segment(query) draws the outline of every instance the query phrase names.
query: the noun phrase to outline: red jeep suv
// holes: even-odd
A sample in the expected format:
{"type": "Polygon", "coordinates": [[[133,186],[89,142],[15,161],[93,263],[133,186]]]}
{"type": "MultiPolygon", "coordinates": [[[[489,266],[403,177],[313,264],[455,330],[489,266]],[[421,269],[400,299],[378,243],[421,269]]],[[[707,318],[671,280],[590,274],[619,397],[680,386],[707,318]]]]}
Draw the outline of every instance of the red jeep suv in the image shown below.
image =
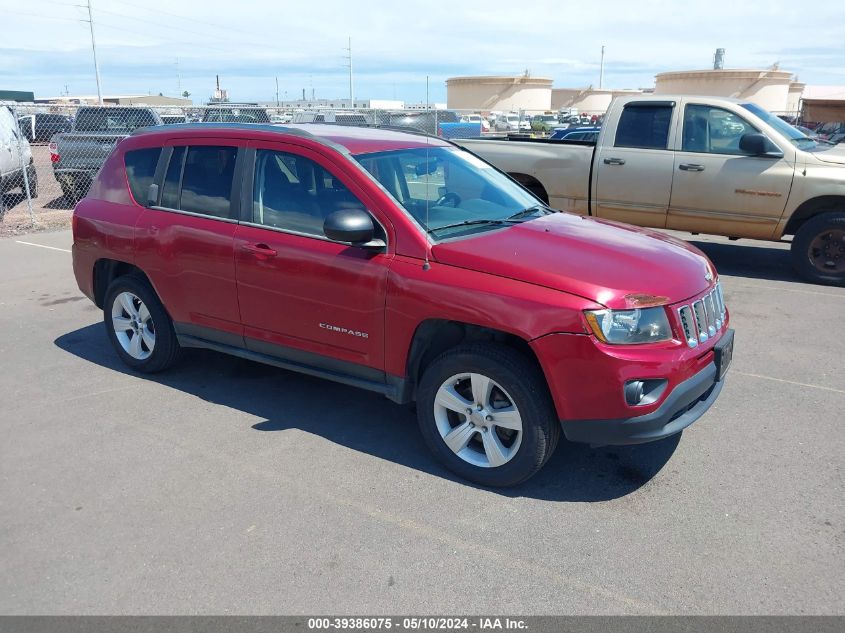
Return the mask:
{"type": "Polygon", "coordinates": [[[676,434],[700,417],[718,397],[733,350],[733,334],[714,267],[699,250],[665,235],[599,219],[551,211],[523,187],[470,152],[431,136],[375,129],[321,125],[279,127],[242,124],[193,124],[142,129],[118,144],[73,216],[73,266],[80,290],[103,309],[107,334],[120,358],[133,370],[156,373],[172,365],[183,347],[208,348],[378,392],[398,403],[416,402],[421,433],[434,455],[455,473],[483,485],[504,486],[525,481],[549,459],[562,431],[569,440],[599,445],[642,443],[676,434]]]}

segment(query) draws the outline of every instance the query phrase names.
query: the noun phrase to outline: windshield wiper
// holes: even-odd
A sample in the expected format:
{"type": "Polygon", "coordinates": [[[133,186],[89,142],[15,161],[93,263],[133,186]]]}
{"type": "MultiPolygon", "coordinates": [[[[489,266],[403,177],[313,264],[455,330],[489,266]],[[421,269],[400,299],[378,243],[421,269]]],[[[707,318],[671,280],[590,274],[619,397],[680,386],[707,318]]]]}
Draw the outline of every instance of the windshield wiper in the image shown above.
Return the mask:
{"type": "Polygon", "coordinates": [[[467,220],[428,229],[427,233],[431,234],[444,229],[467,226],[478,225],[500,225],[506,223],[508,220],[498,219],[475,219],[471,220],[467,220]]]}
{"type": "Polygon", "coordinates": [[[536,213],[541,212],[545,215],[554,212],[540,204],[534,205],[516,213],[506,218],[506,221],[515,221],[520,219],[525,218],[536,213]]]}

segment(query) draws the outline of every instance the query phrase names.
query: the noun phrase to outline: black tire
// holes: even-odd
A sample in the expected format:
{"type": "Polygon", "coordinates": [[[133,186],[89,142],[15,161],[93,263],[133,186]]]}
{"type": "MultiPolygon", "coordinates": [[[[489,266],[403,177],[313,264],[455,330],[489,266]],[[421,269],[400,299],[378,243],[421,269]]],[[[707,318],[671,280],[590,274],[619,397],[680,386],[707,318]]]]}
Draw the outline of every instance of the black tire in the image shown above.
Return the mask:
{"type": "MultiPolygon", "coordinates": [[[[479,343],[461,346],[443,353],[426,368],[418,385],[417,398],[417,416],[423,438],[438,460],[457,475],[484,486],[497,487],[513,486],[525,481],[537,472],[552,455],[560,436],[560,425],[542,372],[526,357],[512,348],[496,344],[479,343]],[[460,457],[448,447],[439,430],[435,412],[435,399],[441,386],[452,377],[464,373],[481,374],[491,379],[500,386],[517,409],[522,420],[522,435],[520,443],[512,457],[502,465],[494,467],[474,465],[460,457]]],[[[455,425],[461,424],[457,417],[455,425]]],[[[477,436],[472,441],[480,442],[477,436]]]]}
{"type": "Polygon", "coordinates": [[[154,373],[166,370],[177,361],[181,350],[174,331],[172,321],[154,291],[146,280],[141,277],[133,275],[127,275],[115,279],[107,289],[104,305],[104,323],[108,337],[121,360],[132,369],[145,373],[154,373]],[[123,292],[130,293],[139,299],[148,309],[152,323],[155,342],[147,358],[141,359],[131,356],[124,348],[119,340],[113,324],[113,306],[123,292]]]}
{"type": "Polygon", "coordinates": [[[809,219],[799,228],[792,242],[791,253],[794,268],[805,279],[814,283],[826,285],[845,285],[845,211],[831,211],[821,213],[809,219]],[[819,243],[825,243],[824,249],[819,248],[819,243]]]}
{"type": "Polygon", "coordinates": [[[66,202],[74,207],[80,200],[86,196],[90,183],[86,179],[77,177],[67,177],[69,178],[60,180],[60,185],[66,202]]]}

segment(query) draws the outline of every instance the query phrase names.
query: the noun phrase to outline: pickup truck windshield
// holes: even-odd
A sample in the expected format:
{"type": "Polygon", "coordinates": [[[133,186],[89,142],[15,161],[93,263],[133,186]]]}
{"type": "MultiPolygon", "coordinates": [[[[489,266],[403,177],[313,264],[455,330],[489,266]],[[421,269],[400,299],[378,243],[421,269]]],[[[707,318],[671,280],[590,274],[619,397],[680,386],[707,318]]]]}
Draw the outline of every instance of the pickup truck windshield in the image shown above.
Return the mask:
{"type": "Polygon", "coordinates": [[[774,128],[782,135],[789,140],[801,150],[810,150],[819,147],[819,144],[814,140],[808,137],[799,130],[781,119],[755,104],[747,103],[741,106],[751,112],[769,125],[774,128]]]}
{"type": "Polygon", "coordinates": [[[78,112],[73,131],[82,132],[128,133],[138,128],[157,125],[158,121],[150,110],[135,108],[116,108],[105,107],[101,108],[83,108],[78,112]]]}
{"type": "Polygon", "coordinates": [[[429,234],[441,238],[494,229],[518,221],[526,221],[547,211],[536,198],[503,174],[468,152],[453,148],[433,147],[401,150],[360,155],[355,158],[429,234]]]}

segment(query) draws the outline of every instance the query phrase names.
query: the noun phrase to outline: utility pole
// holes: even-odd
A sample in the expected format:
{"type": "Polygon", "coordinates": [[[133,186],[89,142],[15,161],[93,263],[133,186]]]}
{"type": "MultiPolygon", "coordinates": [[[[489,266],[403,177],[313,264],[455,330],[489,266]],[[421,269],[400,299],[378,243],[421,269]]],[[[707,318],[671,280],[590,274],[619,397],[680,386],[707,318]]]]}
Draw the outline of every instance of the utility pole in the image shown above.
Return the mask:
{"type": "Polygon", "coordinates": [[[602,44],[601,51],[600,76],[599,81],[599,89],[603,88],[604,63],[605,48],[602,44]]]}
{"type": "Polygon", "coordinates": [[[278,78],[276,75],[275,79],[276,87],[276,105],[278,108],[280,104],[279,101],[279,85],[278,78]]]}
{"type": "Polygon", "coordinates": [[[97,90],[99,105],[103,105],[103,101],[101,89],[99,68],[97,58],[95,38],[94,27],[94,23],[91,4],[91,0],[87,0],[87,6],[89,17],[89,23],[94,62],[97,90]]]}
{"type": "Polygon", "coordinates": [[[351,43],[351,35],[348,39],[348,46],[347,50],[348,54],[346,58],[348,60],[349,82],[350,108],[354,109],[355,105],[354,104],[353,76],[352,50],[351,43]]]}

